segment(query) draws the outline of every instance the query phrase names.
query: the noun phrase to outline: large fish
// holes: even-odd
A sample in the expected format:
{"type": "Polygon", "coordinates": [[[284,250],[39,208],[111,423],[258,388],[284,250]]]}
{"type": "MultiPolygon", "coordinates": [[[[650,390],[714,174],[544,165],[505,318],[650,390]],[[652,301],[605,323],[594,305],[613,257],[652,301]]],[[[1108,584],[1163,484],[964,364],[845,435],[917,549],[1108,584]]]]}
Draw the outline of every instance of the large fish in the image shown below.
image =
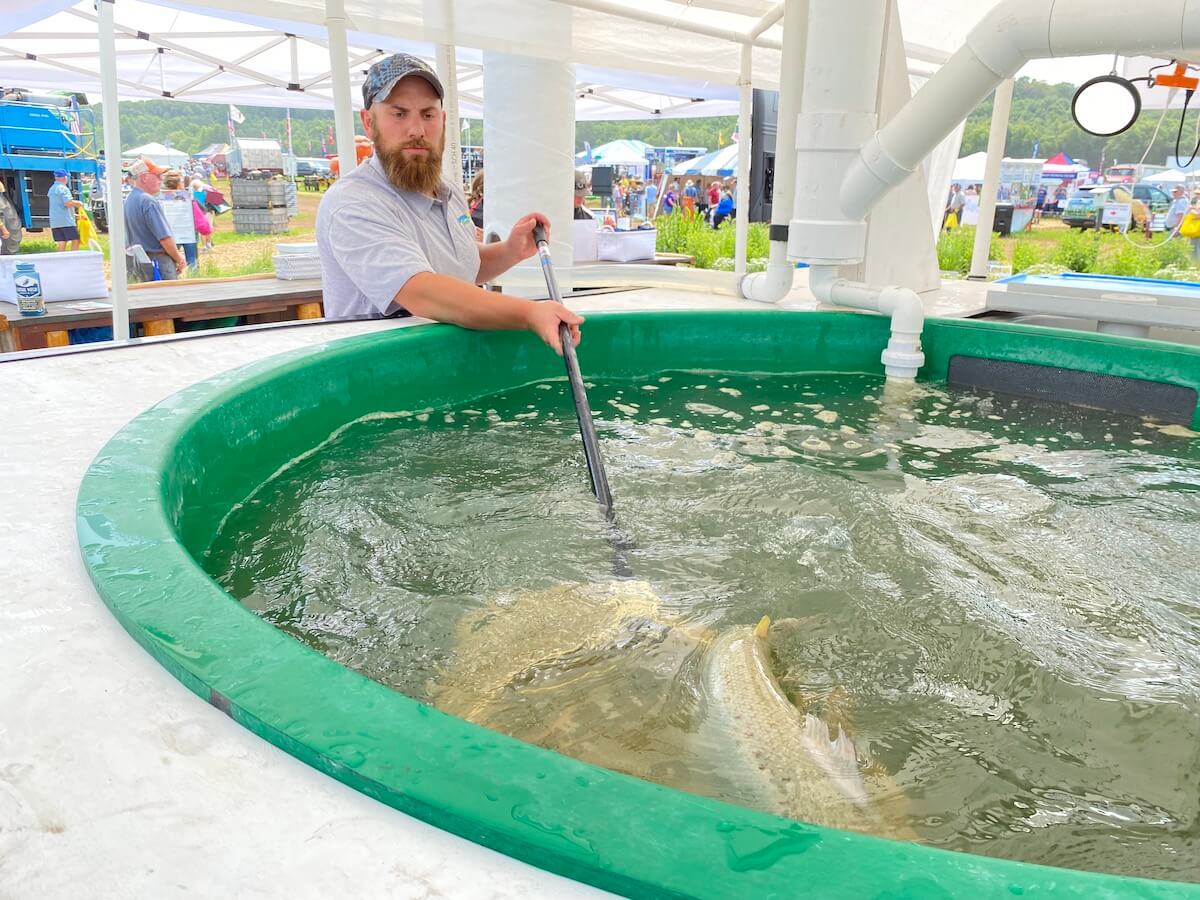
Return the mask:
{"type": "Polygon", "coordinates": [[[834,739],[823,719],[799,711],[782,690],[772,670],[768,640],[770,620],[765,616],[756,627],[740,626],[725,631],[713,640],[702,673],[707,709],[700,737],[713,752],[724,753],[747,804],[795,819],[825,826],[882,834],[887,829],[870,801],[854,744],[843,727],[834,739]]]}
{"type": "Polygon", "coordinates": [[[458,624],[455,657],[429,689],[432,703],[444,712],[485,725],[489,710],[517,690],[537,670],[605,653],[638,634],[640,627],[658,620],[659,600],[648,583],[640,581],[615,581],[600,585],[561,585],[541,591],[524,592],[502,597],[484,607],[468,612],[458,624]]]}

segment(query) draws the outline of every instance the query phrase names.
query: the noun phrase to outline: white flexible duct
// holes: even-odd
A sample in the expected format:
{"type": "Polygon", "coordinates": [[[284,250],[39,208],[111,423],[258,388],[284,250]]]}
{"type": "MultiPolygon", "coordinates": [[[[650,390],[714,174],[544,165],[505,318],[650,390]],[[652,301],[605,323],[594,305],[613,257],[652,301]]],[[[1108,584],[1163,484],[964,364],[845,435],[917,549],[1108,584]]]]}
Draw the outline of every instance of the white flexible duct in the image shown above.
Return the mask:
{"type": "MultiPolygon", "coordinates": [[[[551,255],[557,260],[572,260],[572,194],[574,174],[574,127],[575,86],[574,67],[568,63],[490,51],[483,52],[484,103],[484,144],[487,149],[484,186],[484,232],[507,238],[515,221],[535,210],[550,218],[551,255]]],[[[558,27],[565,47],[570,41],[570,10],[566,7],[553,8],[557,21],[543,23],[543,28],[558,27]]],[[[518,265],[529,269],[542,281],[540,264],[536,256],[518,265]]],[[[540,296],[546,295],[544,282],[533,290],[540,296]]]]}
{"type": "Polygon", "coordinates": [[[1103,53],[1168,57],[1193,55],[1200,46],[1200,0],[1144,0],[1133,19],[1125,6],[1106,7],[1089,0],[1004,0],[971,31],[965,44],[890,123],[865,143],[841,184],[841,211],[846,222],[860,221],[885,192],[908,176],[937,143],[1004,79],[1010,78],[1030,59],[1103,53]]]}
{"type": "MultiPolygon", "coordinates": [[[[796,145],[797,141],[797,121],[804,89],[808,49],[809,0],[786,0],[784,7],[784,26],[775,164],[775,176],[772,199],[771,240],[768,266],[765,272],[748,275],[742,280],[742,294],[749,299],[774,303],[783,299],[792,288],[796,268],[788,259],[787,228],[792,212],[797,173],[796,145]]],[[[739,192],[739,220],[749,216],[748,202],[739,192]]],[[[748,180],[748,171],[739,171],[739,187],[748,180]]]]}
{"type": "Polygon", "coordinates": [[[878,288],[840,278],[836,266],[813,266],[809,273],[809,286],[815,297],[821,302],[878,312],[891,317],[891,338],[881,357],[887,378],[896,381],[912,381],[925,361],[920,348],[920,339],[924,323],[924,310],[919,296],[911,289],[894,286],[878,288]]]}

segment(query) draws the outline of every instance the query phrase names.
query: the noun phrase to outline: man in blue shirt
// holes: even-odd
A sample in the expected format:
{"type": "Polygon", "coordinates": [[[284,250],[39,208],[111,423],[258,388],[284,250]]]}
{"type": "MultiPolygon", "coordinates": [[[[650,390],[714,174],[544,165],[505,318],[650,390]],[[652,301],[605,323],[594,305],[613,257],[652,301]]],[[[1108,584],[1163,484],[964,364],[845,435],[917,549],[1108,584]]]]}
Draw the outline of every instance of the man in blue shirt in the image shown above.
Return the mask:
{"type": "Polygon", "coordinates": [[[128,268],[130,278],[135,281],[175,280],[186,267],[184,256],[175,242],[161,206],[155,198],[161,186],[161,176],[168,170],[143,157],[128,168],[135,181],[135,186],[123,203],[127,246],[140,245],[148,256],[151,264],[139,263],[130,258],[128,268]],[[155,278],[155,268],[159,274],[155,278]]]}
{"type": "Polygon", "coordinates": [[[58,251],[63,251],[69,241],[72,251],[78,250],[80,245],[80,235],[77,227],[75,209],[83,207],[81,202],[73,199],[67,183],[68,173],[61,168],[53,171],[54,182],[47,194],[49,205],[49,216],[52,233],[58,251]]]}

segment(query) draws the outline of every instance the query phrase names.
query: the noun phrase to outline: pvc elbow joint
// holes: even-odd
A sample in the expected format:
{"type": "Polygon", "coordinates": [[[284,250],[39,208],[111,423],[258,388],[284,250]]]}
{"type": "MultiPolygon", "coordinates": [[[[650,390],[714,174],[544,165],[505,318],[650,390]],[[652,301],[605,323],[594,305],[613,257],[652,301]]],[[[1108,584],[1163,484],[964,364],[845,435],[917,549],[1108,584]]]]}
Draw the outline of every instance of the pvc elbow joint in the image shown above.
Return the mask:
{"type": "Polygon", "coordinates": [[[742,280],[740,287],[742,296],[747,299],[768,303],[777,303],[786,297],[792,288],[795,270],[794,265],[789,262],[769,264],[766,271],[747,275],[742,280]]]}

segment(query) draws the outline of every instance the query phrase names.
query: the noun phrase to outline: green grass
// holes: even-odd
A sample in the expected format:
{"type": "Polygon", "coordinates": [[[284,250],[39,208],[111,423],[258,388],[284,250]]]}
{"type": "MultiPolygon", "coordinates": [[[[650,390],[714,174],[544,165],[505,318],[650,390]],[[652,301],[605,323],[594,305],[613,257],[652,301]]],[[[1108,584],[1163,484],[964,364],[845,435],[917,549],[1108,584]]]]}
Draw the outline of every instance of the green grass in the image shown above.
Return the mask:
{"type": "MultiPolygon", "coordinates": [[[[1151,241],[1146,241],[1140,233],[1121,234],[1112,232],[1082,231],[1058,227],[1048,227],[1003,238],[993,237],[989,255],[992,260],[1010,263],[1014,273],[1060,273],[1066,271],[1124,276],[1200,280],[1200,263],[1193,258],[1191,243],[1181,238],[1167,239],[1163,233],[1155,233],[1151,241]]],[[[938,243],[939,264],[944,271],[967,272],[975,229],[959,228],[941,236],[938,243]]]]}

